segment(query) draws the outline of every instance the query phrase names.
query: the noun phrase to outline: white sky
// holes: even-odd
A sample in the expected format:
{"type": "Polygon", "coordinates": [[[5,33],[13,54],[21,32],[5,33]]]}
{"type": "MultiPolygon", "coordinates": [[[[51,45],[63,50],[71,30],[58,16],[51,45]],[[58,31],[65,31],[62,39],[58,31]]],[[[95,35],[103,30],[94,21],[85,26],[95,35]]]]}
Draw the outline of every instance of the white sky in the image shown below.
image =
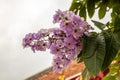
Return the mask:
{"type": "MultiPolygon", "coordinates": [[[[47,67],[51,66],[52,58],[52,56],[48,51],[44,52],[38,52],[34,54],[30,49],[23,49],[22,44],[22,39],[25,35],[26,33],[33,32],[37,32],[39,29],[44,28],[49,28],[54,26],[52,23],[52,18],[55,11],[59,9],[64,10],[70,9],[69,8],[72,0],[0,0],[0,80],[23,80],[28,77],[41,71],[42,70],[46,69],[47,67]]],[[[108,20],[109,19],[109,15],[103,20],[102,20],[103,22],[108,20]]],[[[99,20],[95,18],[97,17],[92,18],[97,20],[99,20]]],[[[91,23],[89,20],[88,21],[91,23]]]]}

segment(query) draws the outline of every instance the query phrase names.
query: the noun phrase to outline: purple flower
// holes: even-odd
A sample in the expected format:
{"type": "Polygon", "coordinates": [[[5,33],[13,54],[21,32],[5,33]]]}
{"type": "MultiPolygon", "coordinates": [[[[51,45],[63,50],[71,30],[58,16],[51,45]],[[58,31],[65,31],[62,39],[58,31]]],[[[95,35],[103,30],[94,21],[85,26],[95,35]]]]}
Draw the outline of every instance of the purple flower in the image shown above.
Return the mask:
{"type": "Polygon", "coordinates": [[[82,44],[81,40],[77,40],[78,43],[77,44],[75,50],[76,55],[77,54],[81,52],[82,48],[82,44]]]}
{"type": "Polygon", "coordinates": [[[76,40],[71,36],[66,38],[65,38],[64,42],[66,47],[69,49],[74,49],[75,48],[76,40]]]}
{"type": "Polygon", "coordinates": [[[50,52],[55,55],[61,55],[62,54],[62,50],[57,46],[55,45],[57,44],[52,44],[50,47],[50,52]]]}
{"type": "Polygon", "coordinates": [[[62,13],[62,11],[58,9],[59,10],[55,12],[57,13],[53,16],[54,21],[53,19],[53,23],[55,23],[59,22],[62,18],[63,11],[62,13]]]}
{"type": "Polygon", "coordinates": [[[73,60],[75,56],[75,54],[76,54],[74,49],[69,49],[66,51],[66,55],[69,60],[73,60]]]}
{"type": "Polygon", "coordinates": [[[60,29],[56,29],[52,32],[54,33],[53,36],[53,37],[58,39],[61,38],[65,37],[67,35],[60,29]]]}
{"type": "Polygon", "coordinates": [[[26,34],[25,38],[23,40],[23,46],[25,47],[29,46],[29,47],[33,45],[32,42],[35,38],[34,37],[34,33],[28,33],[30,34],[26,34]]]}
{"type": "Polygon", "coordinates": [[[71,23],[72,19],[72,18],[75,14],[73,12],[66,10],[68,11],[63,11],[63,16],[62,21],[70,21],[71,23]]]}
{"type": "Polygon", "coordinates": [[[64,46],[64,44],[62,40],[57,40],[56,42],[56,46],[60,48],[63,48],[64,46]]]}
{"type": "Polygon", "coordinates": [[[79,39],[79,36],[80,38],[83,34],[81,30],[80,31],[79,27],[74,27],[72,33],[72,34],[75,39],[79,39]]]}
{"type": "Polygon", "coordinates": [[[73,22],[63,21],[60,23],[60,27],[62,31],[63,30],[66,34],[67,35],[71,34],[72,31],[74,26],[72,23],[73,22]]]}
{"type": "Polygon", "coordinates": [[[79,16],[75,15],[73,17],[73,24],[76,26],[78,26],[82,24],[83,22],[79,16]]]}
{"type": "Polygon", "coordinates": [[[46,37],[49,36],[50,32],[48,29],[41,29],[38,33],[42,34],[42,37],[46,37]]]}
{"type": "Polygon", "coordinates": [[[34,46],[36,47],[34,48],[38,51],[45,51],[47,47],[47,43],[42,40],[43,41],[37,41],[34,46]]]}
{"type": "Polygon", "coordinates": [[[63,66],[64,67],[69,66],[67,65],[71,62],[70,61],[66,56],[64,53],[63,55],[59,56],[63,66]]]}
{"type": "Polygon", "coordinates": [[[63,68],[67,66],[80,52],[82,48],[82,44],[81,39],[83,35],[83,34],[88,35],[89,35],[89,31],[88,31],[90,28],[87,23],[82,20],[82,18],[81,18],[73,13],[73,12],[66,10],[68,11],[63,11],[59,10],[55,12],[57,13],[53,16],[53,23],[59,23],[60,28],[44,29],[38,30],[40,31],[36,33],[32,33],[26,34],[25,38],[23,40],[23,46],[25,47],[29,47],[31,48],[33,52],[38,51],[45,51],[46,49],[50,49],[50,54],[51,52],[54,56],[53,63],[53,69],[56,73],[57,72],[61,73],[62,69],[63,68]]]}
{"type": "Polygon", "coordinates": [[[41,32],[39,31],[35,34],[34,35],[35,39],[38,40],[42,38],[43,37],[41,32]]]}
{"type": "Polygon", "coordinates": [[[61,73],[62,71],[63,66],[60,58],[55,56],[54,55],[53,64],[53,70],[56,72],[61,73]]]}

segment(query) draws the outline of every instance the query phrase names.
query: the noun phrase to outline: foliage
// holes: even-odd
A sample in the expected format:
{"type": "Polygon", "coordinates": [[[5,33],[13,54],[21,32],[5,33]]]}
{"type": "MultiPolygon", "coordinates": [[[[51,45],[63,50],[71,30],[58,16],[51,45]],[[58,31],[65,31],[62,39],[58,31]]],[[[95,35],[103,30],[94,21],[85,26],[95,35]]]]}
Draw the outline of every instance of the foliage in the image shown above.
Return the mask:
{"type": "MultiPolygon", "coordinates": [[[[91,35],[87,36],[84,36],[82,39],[83,47],[81,53],[77,56],[78,62],[83,61],[84,61],[87,69],[91,75],[96,75],[101,71],[103,71],[109,67],[110,67],[110,73],[102,80],[119,80],[120,78],[120,66],[119,68],[120,64],[116,63],[115,64],[111,64],[114,59],[117,63],[120,59],[120,58],[118,59],[114,58],[117,56],[118,57],[119,52],[118,52],[120,48],[120,0],[73,0],[69,10],[72,11],[76,14],[84,18],[86,21],[88,17],[90,18],[92,18],[93,17],[95,12],[98,11],[98,17],[99,19],[103,19],[108,11],[109,14],[111,14],[111,22],[110,20],[107,24],[103,23],[93,20],[92,21],[96,27],[100,29],[102,31],[99,33],[95,32],[91,32],[91,35]],[[88,13],[88,16],[87,15],[88,13]]],[[[83,75],[87,75],[87,71],[86,74],[83,75]]],[[[84,79],[87,80],[89,79],[84,79]]],[[[83,78],[85,78],[84,76],[83,78]]]]}

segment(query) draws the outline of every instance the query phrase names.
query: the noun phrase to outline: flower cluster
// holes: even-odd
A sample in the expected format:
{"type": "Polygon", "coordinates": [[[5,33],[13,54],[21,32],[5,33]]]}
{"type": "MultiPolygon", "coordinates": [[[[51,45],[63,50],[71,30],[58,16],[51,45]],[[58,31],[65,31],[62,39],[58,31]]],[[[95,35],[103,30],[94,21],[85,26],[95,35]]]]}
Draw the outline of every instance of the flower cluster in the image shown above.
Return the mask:
{"type": "Polygon", "coordinates": [[[57,72],[61,73],[62,69],[63,68],[67,66],[77,55],[81,51],[82,47],[81,37],[84,35],[89,35],[89,34],[88,30],[90,29],[87,23],[83,21],[80,17],[74,14],[73,12],[69,11],[64,11],[58,10],[57,12],[56,10],[56,14],[53,17],[53,23],[58,23],[60,24],[60,28],[46,29],[41,29],[39,32],[35,33],[31,33],[27,34],[23,40],[23,46],[26,47],[32,47],[30,48],[34,51],[32,52],[39,51],[45,51],[46,49],[50,49],[50,52],[54,55],[53,60],[53,69],[56,73],[57,72]]]}

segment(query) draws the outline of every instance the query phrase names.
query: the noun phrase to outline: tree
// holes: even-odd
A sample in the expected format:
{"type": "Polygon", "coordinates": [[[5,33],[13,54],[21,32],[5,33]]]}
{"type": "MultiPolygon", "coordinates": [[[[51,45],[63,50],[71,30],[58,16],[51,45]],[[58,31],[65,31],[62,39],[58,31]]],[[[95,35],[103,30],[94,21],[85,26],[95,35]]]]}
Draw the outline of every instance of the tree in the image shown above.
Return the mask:
{"type": "MultiPolygon", "coordinates": [[[[95,12],[98,11],[98,15],[99,19],[103,19],[106,15],[105,16],[106,12],[109,12],[111,15],[111,21],[106,22],[108,23],[103,23],[96,21],[92,20],[95,26],[101,30],[101,32],[91,32],[91,35],[89,36],[84,36],[82,40],[83,44],[83,47],[81,53],[77,56],[78,62],[84,61],[86,68],[83,75],[83,80],[89,80],[90,76],[92,75],[94,79],[91,78],[91,80],[96,80],[95,77],[95,76],[97,77],[98,76],[100,72],[104,72],[107,70],[105,69],[110,69],[110,70],[109,74],[105,77],[104,78],[103,80],[120,80],[120,50],[119,52],[120,46],[120,0],[73,0],[69,10],[74,12],[76,14],[80,16],[80,17],[84,17],[85,21],[88,17],[90,18],[92,18],[95,12]],[[89,78],[84,77],[86,74],[88,77],[89,78]],[[87,68],[87,72],[86,70],[87,68]],[[89,72],[89,76],[88,74],[89,72]],[[88,13],[88,16],[87,15],[88,13]]],[[[107,73],[102,73],[105,74],[107,73]]],[[[101,80],[100,78],[99,80],[101,80]]]]}

